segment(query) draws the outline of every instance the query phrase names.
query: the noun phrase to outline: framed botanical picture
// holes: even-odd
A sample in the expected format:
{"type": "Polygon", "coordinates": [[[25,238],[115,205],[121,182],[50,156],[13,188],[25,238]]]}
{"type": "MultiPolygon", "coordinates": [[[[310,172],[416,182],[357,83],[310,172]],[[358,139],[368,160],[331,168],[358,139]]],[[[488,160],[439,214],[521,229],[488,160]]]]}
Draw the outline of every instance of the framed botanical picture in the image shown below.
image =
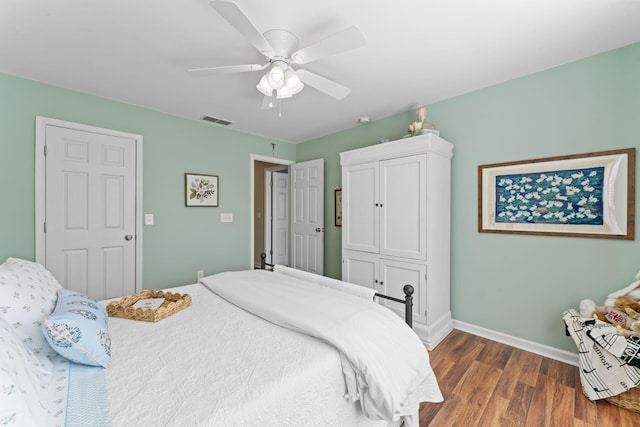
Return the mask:
{"type": "Polygon", "coordinates": [[[581,237],[592,237],[634,240],[635,199],[635,148],[599,152],[484,165],[478,166],[478,232],[511,233],[581,237]]]}
{"type": "Polygon", "coordinates": [[[214,175],[206,175],[185,173],[185,206],[190,207],[218,207],[219,191],[218,176],[214,175]]]}
{"type": "Polygon", "coordinates": [[[342,190],[340,189],[336,189],[334,193],[335,216],[335,226],[342,226],[342,190]]]}

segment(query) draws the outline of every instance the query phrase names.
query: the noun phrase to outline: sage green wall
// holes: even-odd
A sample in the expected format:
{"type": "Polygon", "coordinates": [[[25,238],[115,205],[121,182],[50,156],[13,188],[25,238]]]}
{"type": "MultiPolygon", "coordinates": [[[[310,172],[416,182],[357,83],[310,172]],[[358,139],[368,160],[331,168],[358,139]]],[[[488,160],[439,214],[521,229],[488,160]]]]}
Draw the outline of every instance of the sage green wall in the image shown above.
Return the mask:
{"type": "MultiPolygon", "coordinates": [[[[202,122],[188,120],[109,100],[7,75],[0,75],[0,261],[11,256],[34,260],[35,256],[34,229],[34,175],[35,119],[37,115],[143,135],[143,212],[155,214],[155,225],[144,227],[143,279],[145,288],[161,288],[195,282],[197,269],[211,274],[224,270],[250,268],[250,154],[274,157],[270,140],[202,122]],[[184,203],[184,172],[219,175],[219,208],[185,208],[184,203]],[[221,223],[219,217],[222,212],[234,214],[234,223],[221,223]]],[[[277,142],[274,156],[292,161],[295,157],[295,145],[277,142]]]]}
{"type": "MultiPolygon", "coordinates": [[[[626,241],[607,239],[556,237],[477,233],[477,167],[484,164],[633,147],[640,148],[640,44],[633,45],[427,106],[427,121],[436,124],[443,137],[455,144],[452,168],[452,312],[454,319],[553,347],[575,352],[575,345],[564,333],[560,318],[564,309],[577,306],[580,299],[589,298],[602,304],[607,294],[630,284],[640,268],[640,240],[626,241]]],[[[327,205],[326,214],[333,218],[332,189],[340,183],[338,152],[375,143],[381,137],[401,136],[413,115],[412,111],[297,146],[297,160],[319,157],[326,158],[327,205]]],[[[340,277],[341,247],[339,228],[327,226],[324,270],[333,277],[340,277]]]]}

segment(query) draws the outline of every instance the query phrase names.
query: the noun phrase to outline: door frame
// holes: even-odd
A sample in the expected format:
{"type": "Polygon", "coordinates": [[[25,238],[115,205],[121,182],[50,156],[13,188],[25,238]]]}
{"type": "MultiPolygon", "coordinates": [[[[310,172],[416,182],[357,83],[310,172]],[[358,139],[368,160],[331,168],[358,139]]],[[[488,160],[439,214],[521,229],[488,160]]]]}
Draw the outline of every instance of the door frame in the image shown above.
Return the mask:
{"type": "Polygon", "coordinates": [[[45,152],[46,134],[46,127],[50,125],[75,130],[119,137],[134,140],[136,157],[135,174],[136,195],[135,200],[135,234],[136,238],[135,257],[135,289],[137,293],[142,290],[143,232],[142,212],[143,188],[142,182],[143,174],[143,139],[141,135],[71,122],[36,115],[35,139],[35,261],[43,265],[46,265],[46,237],[44,226],[46,217],[45,202],[46,176],[45,172],[46,162],[45,152]]]}
{"type": "Polygon", "coordinates": [[[295,163],[295,160],[290,160],[266,156],[254,154],[250,154],[250,190],[249,194],[250,200],[250,210],[251,214],[250,227],[249,263],[249,268],[251,269],[255,267],[255,260],[254,256],[255,244],[255,204],[254,200],[255,194],[255,162],[259,161],[277,164],[279,165],[288,166],[295,163]]]}

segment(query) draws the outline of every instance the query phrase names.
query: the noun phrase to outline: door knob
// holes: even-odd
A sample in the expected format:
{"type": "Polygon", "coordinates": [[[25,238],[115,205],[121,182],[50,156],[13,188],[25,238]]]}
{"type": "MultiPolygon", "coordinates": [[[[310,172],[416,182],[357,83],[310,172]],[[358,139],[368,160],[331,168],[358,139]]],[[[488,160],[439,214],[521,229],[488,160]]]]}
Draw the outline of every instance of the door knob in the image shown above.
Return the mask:
{"type": "Polygon", "coordinates": [[[125,240],[129,241],[133,239],[133,235],[129,235],[131,234],[125,236],[125,240]]]}
{"type": "Polygon", "coordinates": [[[321,228],[319,227],[314,230],[317,232],[321,232],[321,228]]]}

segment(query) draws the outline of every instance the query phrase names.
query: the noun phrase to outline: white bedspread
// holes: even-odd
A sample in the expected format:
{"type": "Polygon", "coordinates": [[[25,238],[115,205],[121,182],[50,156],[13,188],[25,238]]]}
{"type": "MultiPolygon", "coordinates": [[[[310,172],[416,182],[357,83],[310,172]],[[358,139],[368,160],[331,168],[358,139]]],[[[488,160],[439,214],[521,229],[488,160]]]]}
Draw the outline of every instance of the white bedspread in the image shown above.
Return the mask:
{"type": "Polygon", "coordinates": [[[156,323],[110,318],[109,323],[112,345],[112,359],[106,375],[113,426],[261,426],[355,426],[359,427],[386,426],[386,422],[374,422],[367,419],[357,405],[346,401],[339,353],[331,346],[317,339],[273,325],[225,301],[202,285],[195,284],[169,290],[192,295],[192,306],[156,323]]]}
{"type": "Polygon", "coordinates": [[[202,279],[201,283],[229,301],[271,322],[321,339],[335,346],[349,363],[343,366],[346,378],[355,378],[357,386],[357,395],[367,416],[372,419],[399,420],[406,416],[405,424],[411,425],[415,423],[420,401],[439,402],[443,400],[430,364],[427,351],[417,336],[396,314],[377,304],[327,286],[323,286],[286,275],[259,270],[222,273],[202,279]]]}

